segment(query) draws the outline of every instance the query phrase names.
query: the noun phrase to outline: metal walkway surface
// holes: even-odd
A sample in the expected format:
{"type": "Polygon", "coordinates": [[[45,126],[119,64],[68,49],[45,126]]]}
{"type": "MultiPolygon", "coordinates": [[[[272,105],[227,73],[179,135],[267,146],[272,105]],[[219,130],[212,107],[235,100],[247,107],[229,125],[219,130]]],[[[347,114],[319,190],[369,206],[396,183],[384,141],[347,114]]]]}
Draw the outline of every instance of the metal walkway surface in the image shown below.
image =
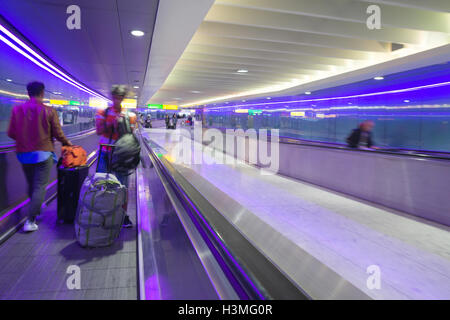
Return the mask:
{"type": "MultiPolygon", "coordinates": [[[[75,238],[74,225],[62,224],[56,224],[56,199],[41,213],[41,220],[38,220],[39,230],[29,234],[19,231],[0,246],[0,299],[25,299],[66,300],[73,299],[104,300],[137,300],[136,241],[136,228],[123,229],[119,237],[111,247],[88,249],[80,247],[75,238]],[[66,282],[73,272],[68,272],[68,268],[71,264],[80,267],[81,289],[69,289],[66,282]]],[[[133,174],[130,178],[129,206],[128,213],[134,224],[136,220],[135,196],[135,180],[133,174]]]]}

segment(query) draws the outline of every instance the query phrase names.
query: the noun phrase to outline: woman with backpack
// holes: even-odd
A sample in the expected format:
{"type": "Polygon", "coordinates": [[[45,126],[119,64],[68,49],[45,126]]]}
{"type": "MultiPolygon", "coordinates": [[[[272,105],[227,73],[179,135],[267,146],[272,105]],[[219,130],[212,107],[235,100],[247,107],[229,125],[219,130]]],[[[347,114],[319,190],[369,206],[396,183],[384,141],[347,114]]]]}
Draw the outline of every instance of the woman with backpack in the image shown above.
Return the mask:
{"type": "MultiPolygon", "coordinates": [[[[121,104],[128,92],[128,88],[123,85],[116,85],[112,87],[111,93],[113,102],[113,105],[103,110],[98,110],[96,117],[96,130],[98,135],[100,135],[100,139],[99,144],[114,144],[124,133],[121,128],[124,121],[128,121],[131,131],[134,131],[137,122],[137,118],[135,114],[126,114],[123,110],[121,104]]],[[[121,183],[128,188],[128,179],[129,175],[113,169],[111,173],[114,174],[121,183]]],[[[99,156],[98,172],[107,172],[107,158],[99,156]]],[[[133,225],[128,215],[126,215],[124,221],[123,226],[129,228],[133,226],[133,225]]],[[[124,206],[125,212],[127,209],[127,202],[124,206]]]]}

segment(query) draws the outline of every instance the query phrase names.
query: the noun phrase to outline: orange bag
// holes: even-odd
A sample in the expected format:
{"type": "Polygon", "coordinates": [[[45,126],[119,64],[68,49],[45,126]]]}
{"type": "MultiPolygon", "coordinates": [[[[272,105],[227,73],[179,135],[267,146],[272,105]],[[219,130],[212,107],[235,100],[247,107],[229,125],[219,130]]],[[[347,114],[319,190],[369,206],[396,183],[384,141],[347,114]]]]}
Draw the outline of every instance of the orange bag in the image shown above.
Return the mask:
{"type": "Polygon", "coordinates": [[[85,150],[80,146],[63,146],[62,149],[62,165],[67,168],[69,168],[81,166],[85,166],[87,162],[87,154],[85,150]]]}

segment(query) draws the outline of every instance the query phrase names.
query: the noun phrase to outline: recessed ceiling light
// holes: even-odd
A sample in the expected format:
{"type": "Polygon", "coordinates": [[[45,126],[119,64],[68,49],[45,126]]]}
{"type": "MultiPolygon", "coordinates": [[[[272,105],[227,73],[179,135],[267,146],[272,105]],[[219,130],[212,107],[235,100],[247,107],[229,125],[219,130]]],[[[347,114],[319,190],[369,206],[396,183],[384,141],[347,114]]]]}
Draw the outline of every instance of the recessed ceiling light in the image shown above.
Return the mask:
{"type": "Polygon", "coordinates": [[[306,91],[305,93],[306,95],[310,95],[312,93],[310,91],[306,91]]]}
{"type": "Polygon", "coordinates": [[[10,79],[6,79],[7,82],[12,82],[12,80],[10,79]]]}
{"type": "Polygon", "coordinates": [[[245,69],[240,69],[236,71],[239,73],[246,73],[249,71],[245,69]]]}
{"type": "Polygon", "coordinates": [[[385,78],[381,76],[377,76],[372,79],[377,80],[382,80],[385,78]]]}
{"type": "Polygon", "coordinates": [[[144,36],[145,33],[143,31],[137,30],[132,30],[131,33],[133,36],[138,37],[144,36]]]}

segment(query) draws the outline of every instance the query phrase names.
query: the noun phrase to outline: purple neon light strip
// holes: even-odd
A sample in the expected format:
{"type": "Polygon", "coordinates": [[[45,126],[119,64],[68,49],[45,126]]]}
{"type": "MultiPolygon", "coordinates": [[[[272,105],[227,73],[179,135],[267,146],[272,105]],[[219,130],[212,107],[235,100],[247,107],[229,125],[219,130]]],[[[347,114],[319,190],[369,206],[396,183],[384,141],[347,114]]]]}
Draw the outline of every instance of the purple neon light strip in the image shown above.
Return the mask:
{"type": "MultiPolygon", "coordinates": [[[[21,208],[30,202],[30,198],[27,198],[27,199],[20,203],[15,207],[10,210],[0,218],[0,222],[7,218],[9,216],[14,213],[21,208]]],[[[57,183],[57,180],[55,180],[50,183],[50,184],[47,185],[46,189],[47,191],[57,183]]]]}
{"type": "Polygon", "coordinates": [[[365,97],[383,95],[389,94],[402,93],[414,91],[433,88],[450,85],[450,80],[449,82],[445,82],[427,85],[395,90],[378,92],[347,96],[336,97],[322,98],[311,99],[290,101],[283,101],[263,103],[256,103],[235,105],[231,106],[215,107],[210,108],[210,110],[225,109],[229,108],[229,109],[241,107],[268,105],[287,104],[297,103],[302,102],[309,102],[326,101],[344,99],[349,99],[365,97]]]}
{"type": "MultiPolygon", "coordinates": [[[[143,248],[142,241],[142,232],[143,230],[149,233],[152,238],[152,233],[150,220],[150,216],[147,205],[147,201],[150,201],[147,196],[145,188],[143,173],[139,167],[136,172],[138,203],[138,208],[137,212],[138,216],[138,244],[139,248],[138,253],[139,257],[142,262],[139,266],[140,287],[140,291],[143,296],[144,300],[161,300],[162,296],[161,287],[157,270],[150,278],[145,279],[142,248],[143,248]],[[143,278],[146,281],[143,283],[143,278]]],[[[153,249],[152,253],[154,265],[154,269],[157,269],[155,254],[153,249]]]]}
{"type": "Polygon", "coordinates": [[[3,26],[0,23],[0,30],[2,31],[9,37],[17,43],[23,48],[29,52],[48,66],[63,76],[70,81],[82,87],[87,90],[93,94],[97,94],[95,92],[86,87],[72,79],[67,75],[60,70],[58,69],[38,54],[26,44],[17,37],[7,29],[3,26]]]}
{"type": "Polygon", "coordinates": [[[2,31],[23,48],[29,52],[54,70],[75,84],[87,90],[87,93],[90,93],[96,96],[104,99],[105,98],[100,95],[99,95],[90,89],[77,82],[64,73],[63,72],[52,65],[46,60],[28,46],[2,25],[0,23],[0,30],[2,31]]]}
{"type": "Polygon", "coordinates": [[[200,212],[198,211],[196,207],[190,199],[182,189],[180,187],[180,190],[183,194],[185,198],[190,204],[193,209],[203,222],[214,237],[228,256],[239,270],[242,275],[244,276],[248,283],[250,283],[255,292],[257,292],[257,293],[261,299],[265,300],[264,296],[255,285],[253,282],[247,275],[240,265],[225,246],[220,238],[212,228],[200,212]]]}
{"type": "Polygon", "coordinates": [[[108,100],[106,98],[83,86],[83,85],[79,84],[61,71],[55,67],[50,64],[44,59],[34,51],[27,46],[13,35],[6,29],[0,24],[0,30],[2,30],[5,34],[9,33],[8,35],[16,41],[22,43],[22,47],[23,47],[28,51],[53,69],[57,71],[59,74],[56,73],[45,66],[29,55],[10,41],[1,35],[0,34],[0,39],[6,44],[19,53],[43,69],[47,71],[60,79],[77,88],[87,93],[95,96],[104,100],[108,100]]]}
{"type": "Polygon", "coordinates": [[[30,56],[22,50],[5,38],[1,35],[0,36],[0,40],[1,40],[16,51],[21,54],[40,67],[45,70],[62,80],[71,85],[76,87],[81,90],[87,93],[91,94],[91,93],[77,85],[69,81],[58,74],[57,74],[30,56]]]}

